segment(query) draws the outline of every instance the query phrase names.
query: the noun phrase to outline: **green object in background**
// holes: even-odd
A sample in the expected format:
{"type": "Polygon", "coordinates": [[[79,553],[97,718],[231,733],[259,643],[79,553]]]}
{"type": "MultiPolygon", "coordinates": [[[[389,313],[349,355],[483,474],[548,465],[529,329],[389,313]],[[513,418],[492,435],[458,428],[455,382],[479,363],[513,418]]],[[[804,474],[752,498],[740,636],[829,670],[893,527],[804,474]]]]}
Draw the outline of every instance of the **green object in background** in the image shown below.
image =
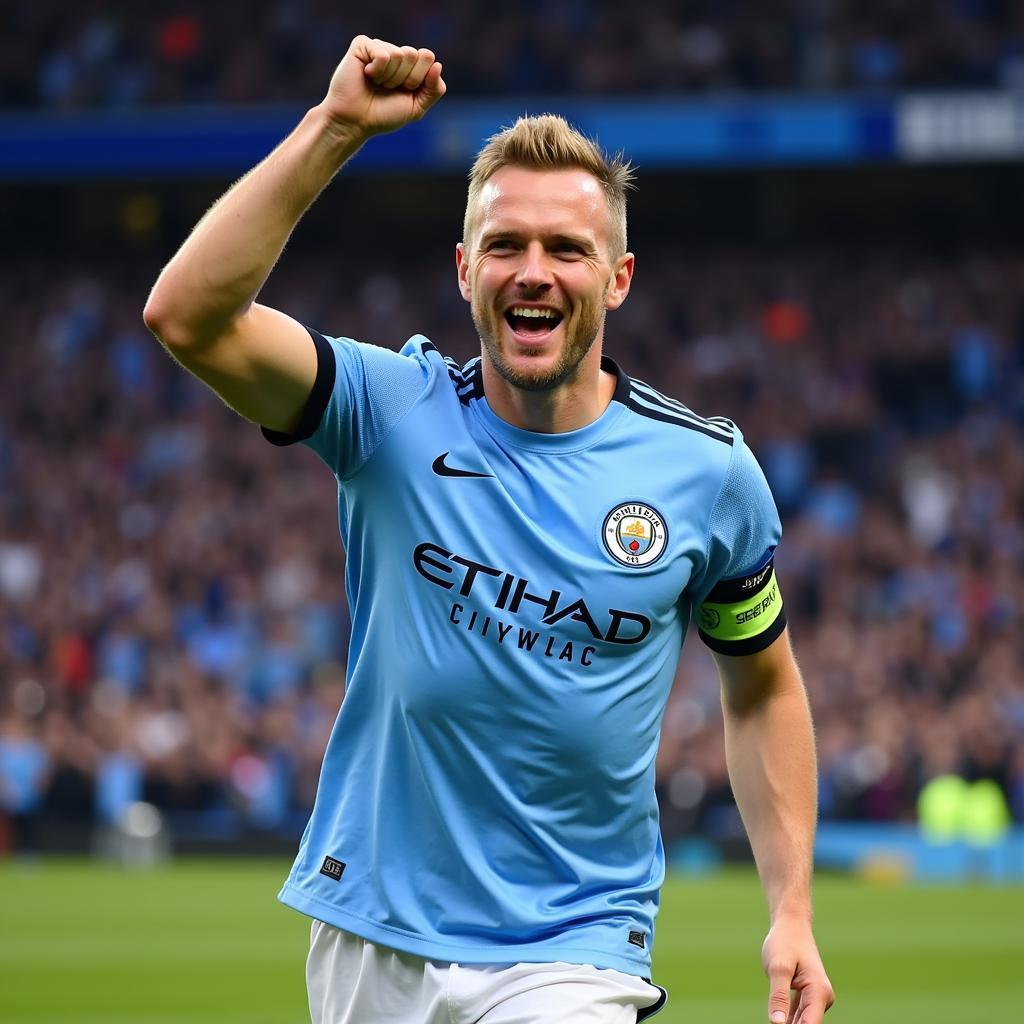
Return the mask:
{"type": "MultiPolygon", "coordinates": [[[[85,861],[0,862],[0,1020],[5,1024],[308,1024],[303,975],[310,921],[276,903],[275,894],[289,866],[282,861],[180,860],[150,871],[125,871],[85,861]]],[[[816,883],[816,932],[838,999],[825,1024],[877,1024],[997,1022],[1018,1020],[1024,1000],[1024,887],[871,885],[846,876],[820,875],[816,883]]],[[[764,902],[753,870],[734,869],[695,878],[671,875],[665,886],[654,947],[654,979],[670,989],[670,1002],[655,1024],[747,1024],[767,1020],[767,983],[760,970],[760,948],[767,925],[764,902]]]]}
{"type": "Polygon", "coordinates": [[[998,842],[1007,832],[1011,824],[1011,816],[1002,790],[997,783],[991,780],[980,780],[969,786],[965,802],[963,818],[963,835],[967,842],[976,846],[991,846],[998,842]]]}
{"type": "Polygon", "coordinates": [[[1011,815],[1001,788],[993,780],[982,780],[972,783],[952,774],[935,777],[924,786],[918,800],[918,816],[920,825],[926,837],[932,842],[943,843],[965,840],[973,846],[982,847],[995,845],[1007,832],[1011,824],[1011,815]]]}
{"type": "Polygon", "coordinates": [[[938,843],[952,842],[960,838],[969,784],[958,776],[950,774],[936,777],[927,782],[920,793],[917,806],[919,823],[926,837],[931,841],[938,843]]]}

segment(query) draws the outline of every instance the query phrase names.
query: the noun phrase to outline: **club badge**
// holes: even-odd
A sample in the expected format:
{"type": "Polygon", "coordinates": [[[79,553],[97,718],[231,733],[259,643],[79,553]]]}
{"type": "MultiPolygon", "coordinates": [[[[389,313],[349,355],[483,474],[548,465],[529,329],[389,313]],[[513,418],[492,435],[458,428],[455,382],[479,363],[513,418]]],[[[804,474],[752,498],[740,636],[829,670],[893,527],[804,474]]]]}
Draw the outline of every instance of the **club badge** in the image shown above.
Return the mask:
{"type": "Polygon", "coordinates": [[[629,502],[616,506],[605,518],[602,531],[605,546],[610,555],[620,564],[637,568],[649,566],[658,560],[666,548],[668,536],[666,526],[660,514],[653,507],[640,503],[629,502]]]}

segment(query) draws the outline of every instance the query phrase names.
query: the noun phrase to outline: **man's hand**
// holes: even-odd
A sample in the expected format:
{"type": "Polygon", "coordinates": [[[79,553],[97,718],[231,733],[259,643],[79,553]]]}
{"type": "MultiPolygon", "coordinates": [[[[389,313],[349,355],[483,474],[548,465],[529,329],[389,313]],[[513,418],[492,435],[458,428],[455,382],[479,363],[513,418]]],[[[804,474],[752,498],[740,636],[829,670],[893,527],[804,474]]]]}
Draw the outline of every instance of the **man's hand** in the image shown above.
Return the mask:
{"type": "Polygon", "coordinates": [[[770,930],[762,947],[762,964],[770,981],[769,1016],[770,1024],[821,1024],[824,1013],[834,1004],[834,993],[821,959],[809,924],[804,919],[796,920],[778,918],[770,930]]]}
{"type": "Polygon", "coordinates": [[[360,142],[374,135],[397,130],[412,121],[420,119],[445,93],[446,86],[442,78],[442,67],[431,50],[397,45],[360,35],[355,38],[333,75],[327,95],[321,105],[333,124],[343,133],[360,142]]]}

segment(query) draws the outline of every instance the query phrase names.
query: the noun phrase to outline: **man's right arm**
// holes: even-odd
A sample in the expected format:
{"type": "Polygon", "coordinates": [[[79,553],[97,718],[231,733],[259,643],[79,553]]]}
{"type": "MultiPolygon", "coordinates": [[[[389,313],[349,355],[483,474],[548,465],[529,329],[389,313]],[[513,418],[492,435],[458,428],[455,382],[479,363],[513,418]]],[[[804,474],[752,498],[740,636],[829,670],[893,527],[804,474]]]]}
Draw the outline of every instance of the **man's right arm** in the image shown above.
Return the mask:
{"type": "Polygon", "coordinates": [[[296,426],[317,374],[316,352],[307,330],[285,314],[254,301],[300,218],[344,163],[373,135],[395,130],[422,116],[445,92],[441,68],[430,51],[397,46],[361,35],[355,39],[333,75],[326,99],[308,112],[294,131],[261,163],[234,185],[206,214],[158,278],[144,310],[145,323],[179,362],[211,387],[239,414],[270,429],[286,432],[296,426]]]}

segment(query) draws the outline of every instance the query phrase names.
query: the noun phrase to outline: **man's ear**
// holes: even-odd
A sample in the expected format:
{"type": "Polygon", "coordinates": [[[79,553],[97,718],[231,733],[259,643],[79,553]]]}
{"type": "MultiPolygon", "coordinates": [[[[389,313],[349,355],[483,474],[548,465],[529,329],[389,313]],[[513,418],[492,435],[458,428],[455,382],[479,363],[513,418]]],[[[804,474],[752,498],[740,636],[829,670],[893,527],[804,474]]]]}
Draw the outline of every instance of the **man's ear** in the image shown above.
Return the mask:
{"type": "Polygon", "coordinates": [[[466,248],[463,242],[459,242],[456,246],[455,255],[459,289],[462,296],[467,302],[471,301],[471,290],[469,278],[469,262],[466,248]]]}
{"type": "Polygon", "coordinates": [[[610,286],[606,292],[604,304],[606,309],[611,310],[617,309],[624,301],[629,291],[635,264],[635,258],[634,254],[627,252],[615,262],[610,286]]]}

